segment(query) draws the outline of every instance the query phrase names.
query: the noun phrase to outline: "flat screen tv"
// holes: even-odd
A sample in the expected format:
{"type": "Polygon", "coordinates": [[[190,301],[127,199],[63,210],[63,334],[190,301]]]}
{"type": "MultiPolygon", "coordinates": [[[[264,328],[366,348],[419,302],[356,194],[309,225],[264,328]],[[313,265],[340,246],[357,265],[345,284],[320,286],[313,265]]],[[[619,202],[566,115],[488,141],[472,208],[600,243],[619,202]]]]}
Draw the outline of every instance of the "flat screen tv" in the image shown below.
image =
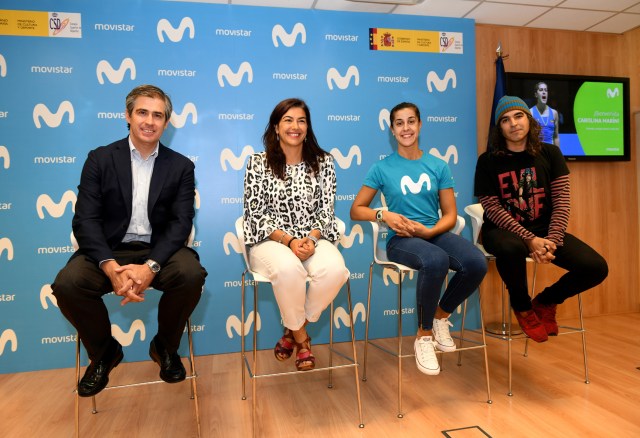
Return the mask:
{"type": "Polygon", "coordinates": [[[630,103],[629,78],[617,77],[563,75],[531,73],[506,72],[506,86],[507,94],[521,97],[532,109],[532,114],[539,122],[544,132],[546,124],[553,125],[555,119],[558,126],[558,134],[553,142],[548,140],[553,127],[547,126],[547,141],[558,144],[567,161],[630,161],[630,103]],[[544,103],[546,93],[546,105],[555,111],[549,111],[544,103]],[[542,114],[537,109],[542,107],[542,114]]]}

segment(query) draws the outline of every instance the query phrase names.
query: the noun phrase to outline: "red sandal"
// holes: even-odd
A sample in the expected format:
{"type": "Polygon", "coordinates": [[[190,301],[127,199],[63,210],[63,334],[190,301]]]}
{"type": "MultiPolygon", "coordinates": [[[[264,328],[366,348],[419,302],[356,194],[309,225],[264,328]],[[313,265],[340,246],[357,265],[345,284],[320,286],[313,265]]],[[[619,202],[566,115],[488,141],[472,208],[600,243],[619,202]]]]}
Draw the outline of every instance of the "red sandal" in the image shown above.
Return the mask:
{"type": "Polygon", "coordinates": [[[274,348],[274,355],[278,361],[283,361],[289,359],[293,353],[295,340],[291,331],[287,328],[285,328],[284,333],[277,343],[274,348]]]}
{"type": "Polygon", "coordinates": [[[300,371],[307,371],[311,370],[315,368],[315,358],[313,354],[310,349],[310,344],[311,338],[307,336],[307,339],[301,343],[296,342],[296,368],[300,371]]]}

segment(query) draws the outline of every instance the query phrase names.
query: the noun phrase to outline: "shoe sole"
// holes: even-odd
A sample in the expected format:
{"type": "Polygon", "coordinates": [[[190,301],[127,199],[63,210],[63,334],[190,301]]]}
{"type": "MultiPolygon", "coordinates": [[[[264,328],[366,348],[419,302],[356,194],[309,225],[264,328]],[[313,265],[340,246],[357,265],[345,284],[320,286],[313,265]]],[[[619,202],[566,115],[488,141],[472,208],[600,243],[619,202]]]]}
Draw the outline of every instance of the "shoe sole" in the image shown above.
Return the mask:
{"type": "Polygon", "coordinates": [[[451,346],[448,346],[438,343],[435,344],[436,349],[437,349],[442,352],[452,352],[456,351],[457,347],[455,345],[451,346]]]}

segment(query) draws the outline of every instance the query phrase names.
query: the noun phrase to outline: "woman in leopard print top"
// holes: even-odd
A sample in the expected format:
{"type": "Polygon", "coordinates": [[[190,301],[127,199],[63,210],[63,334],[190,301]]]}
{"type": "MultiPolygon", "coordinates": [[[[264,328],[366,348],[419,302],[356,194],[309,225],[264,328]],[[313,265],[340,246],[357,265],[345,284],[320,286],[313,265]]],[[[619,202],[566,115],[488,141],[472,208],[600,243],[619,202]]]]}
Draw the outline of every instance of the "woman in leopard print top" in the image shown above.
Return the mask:
{"type": "Polygon", "coordinates": [[[299,99],[286,99],[275,106],[262,138],[266,151],[251,156],[247,164],[244,183],[244,230],[245,244],[250,245],[249,254],[250,264],[254,270],[270,279],[285,327],[284,334],[273,350],[278,361],[288,359],[296,346],[296,367],[300,370],[314,369],[315,359],[310,349],[310,341],[305,325],[318,320],[322,312],[332,301],[346,281],[348,274],[343,258],[333,242],[339,238],[334,212],[334,201],[336,190],[336,180],[333,156],[321,149],[313,132],[309,110],[305,102],[299,99]],[[307,276],[311,278],[308,289],[306,285],[307,276]]]}

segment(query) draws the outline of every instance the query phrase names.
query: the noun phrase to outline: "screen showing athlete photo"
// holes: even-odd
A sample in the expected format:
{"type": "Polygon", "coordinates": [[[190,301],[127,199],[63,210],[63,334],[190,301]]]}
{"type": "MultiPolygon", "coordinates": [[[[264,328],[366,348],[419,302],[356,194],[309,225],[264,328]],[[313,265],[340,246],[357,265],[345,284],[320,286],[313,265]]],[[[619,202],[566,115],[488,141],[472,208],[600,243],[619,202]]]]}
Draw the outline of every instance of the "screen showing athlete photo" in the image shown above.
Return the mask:
{"type": "Polygon", "coordinates": [[[559,146],[566,159],[573,161],[630,161],[629,78],[533,74],[529,73],[507,73],[507,94],[521,97],[530,107],[532,115],[541,126],[541,139],[545,142],[559,146]]]}

